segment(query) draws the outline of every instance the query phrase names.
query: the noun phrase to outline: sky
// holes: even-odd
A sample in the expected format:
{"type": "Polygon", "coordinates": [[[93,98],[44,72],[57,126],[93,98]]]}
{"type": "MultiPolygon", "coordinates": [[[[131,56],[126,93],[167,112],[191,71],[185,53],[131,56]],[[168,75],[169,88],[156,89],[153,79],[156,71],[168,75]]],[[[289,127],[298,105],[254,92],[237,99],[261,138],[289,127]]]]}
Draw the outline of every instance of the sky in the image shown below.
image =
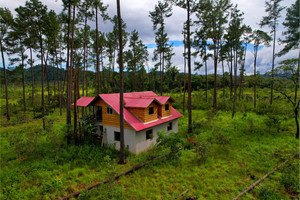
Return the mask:
{"type": "MultiPolygon", "coordinates": [[[[152,23],[149,15],[149,11],[153,11],[155,6],[159,2],[156,0],[121,0],[121,15],[127,26],[127,32],[132,32],[135,28],[139,33],[139,35],[143,42],[147,45],[149,53],[149,60],[147,63],[147,69],[151,68],[155,64],[152,60],[153,54],[155,47],[155,35],[152,27],[152,23]]],[[[182,31],[183,24],[186,19],[186,10],[173,6],[173,15],[165,20],[166,28],[170,42],[174,44],[173,50],[175,54],[172,59],[173,64],[183,73],[183,46],[181,41],[183,40],[182,31]]],[[[265,0],[230,0],[234,5],[238,3],[238,7],[244,14],[244,23],[251,26],[254,29],[259,29],[259,22],[261,21],[262,17],[268,15],[265,11],[265,0]]],[[[272,46],[268,47],[263,46],[258,53],[257,64],[257,70],[262,74],[270,70],[272,61],[272,46]]],[[[0,0],[0,7],[7,7],[15,14],[14,8],[25,5],[25,0],[0,0]]],[[[58,13],[62,11],[62,4],[61,0],[42,0],[43,4],[47,5],[48,9],[53,9],[58,13]]],[[[247,53],[245,66],[246,74],[253,74],[253,53],[249,50],[247,53]]],[[[109,16],[116,15],[116,0],[103,0],[104,5],[109,5],[107,11],[109,16]]],[[[277,31],[277,39],[283,37],[281,33],[285,30],[282,24],[286,15],[285,9],[281,14],[277,31]]],[[[281,61],[290,58],[294,58],[298,57],[298,50],[294,50],[275,60],[275,65],[281,61]]],[[[112,29],[112,24],[109,22],[99,22],[99,29],[104,32],[110,32],[112,29]]],[[[281,3],[282,6],[290,7],[296,0],[283,0],[281,3]]],[[[208,73],[213,73],[213,60],[208,60],[208,73]]],[[[276,53],[284,47],[276,42],[276,53]]],[[[193,73],[204,74],[204,68],[201,68],[198,72],[192,69],[193,73]]],[[[193,69],[193,61],[202,61],[198,58],[192,58],[192,67],[193,69]]],[[[90,27],[95,28],[95,22],[90,22],[90,27]]],[[[221,65],[219,64],[218,69],[218,73],[222,73],[221,65]]],[[[270,28],[264,27],[263,30],[269,32],[270,28]]],[[[5,56],[6,63],[8,63],[7,55],[5,56]]],[[[229,70],[225,64],[225,71],[229,70]]],[[[2,68],[2,61],[0,65],[2,68]]]]}

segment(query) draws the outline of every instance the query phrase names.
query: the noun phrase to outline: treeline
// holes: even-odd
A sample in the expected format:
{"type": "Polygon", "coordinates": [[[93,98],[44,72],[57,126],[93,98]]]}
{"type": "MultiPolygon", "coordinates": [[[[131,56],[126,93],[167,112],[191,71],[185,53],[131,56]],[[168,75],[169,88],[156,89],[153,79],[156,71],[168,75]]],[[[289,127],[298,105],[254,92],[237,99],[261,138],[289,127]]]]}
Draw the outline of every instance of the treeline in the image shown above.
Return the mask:
{"type": "MultiPolygon", "coordinates": [[[[71,104],[81,96],[91,96],[101,93],[119,92],[123,75],[117,68],[123,69],[123,60],[125,69],[124,84],[125,92],[149,90],[164,92],[176,91],[183,92],[183,100],[188,92],[189,133],[192,131],[192,91],[203,87],[206,92],[206,101],[208,101],[207,91],[213,86],[213,97],[212,108],[217,112],[217,89],[222,88],[224,94],[226,86],[229,86],[232,105],[232,118],[236,111],[235,107],[238,95],[243,93],[243,86],[253,86],[254,108],[256,107],[256,88],[260,79],[257,75],[256,66],[259,46],[273,44],[271,67],[269,74],[271,80],[265,86],[270,88],[270,104],[272,104],[274,90],[284,94],[294,107],[296,119],[299,106],[299,101],[297,92],[299,75],[299,59],[283,61],[280,66],[275,66],[275,58],[285,54],[294,49],[299,49],[299,0],[289,7],[283,24],[286,31],[283,32],[284,38],[279,41],[285,46],[280,52],[276,52],[275,45],[277,37],[278,22],[285,7],[280,5],[283,0],[266,0],[266,15],[259,23],[261,28],[270,27],[269,33],[259,29],[254,30],[244,23],[242,12],[228,0],[207,0],[203,1],[187,0],[170,0],[160,1],[149,14],[155,35],[154,66],[150,66],[150,70],[146,72],[146,64],[148,60],[148,51],[146,46],[140,38],[138,32],[134,29],[130,34],[126,30],[126,22],[122,21],[120,16],[108,16],[107,11],[108,6],[100,0],[63,0],[62,12],[58,14],[45,6],[40,0],[29,0],[24,4],[15,9],[17,16],[13,16],[7,8],[0,8],[0,24],[1,32],[0,39],[3,67],[6,102],[6,116],[9,121],[9,95],[7,91],[8,84],[12,81],[14,76],[18,76],[17,81],[22,82],[23,92],[23,109],[25,113],[28,105],[26,101],[26,82],[31,71],[32,107],[35,108],[35,82],[41,80],[41,103],[43,120],[46,112],[44,95],[46,86],[49,94],[49,85],[52,79],[53,88],[62,114],[62,101],[66,100],[67,116],[67,124],[71,124],[71,104]],[[180,74],[178,68],[171,63],[174,53],[166,29],[165,19],[172,17],[172,10],[175,5],[186,11],[187,20],[182,26],[184,49],[183,59],[184,67],[184,74],[180,74]],[[250,42],[254,45],[254,69],[252,79],[244,78],[247,47],[250,42]],[[295,94],[291,95],[281,84],[277,84],[275,73],[288,75],[284,77],[293,84],[288,84],[288,90],[292,88],[295,94]],[[8,74],[4,56],[4,51],[9,57],[11,67],[15,65],[19,73],[9,74],[12,78],[7,78],[8,74]],[[113,26],[110,32],[101,32],[101,24],[105,21],[109,21],[113,26]],[[192,76],[192,64],[198,71],[201,67],[205,68],[205,76],[192,76]],[[208,75],[208,60],[213,60],[214,75],[208,75]],[[199,57],[201,62],[191,63],[191,56],[199,57]],[[88,93],[87,87],[95,89],[93,94],[88,93]],[[218,66],[222,67],[222,72],[217,72],[218,66]],[[119,58],[126,46],[123,58],[119,58]],[[95,24],[95,30],[90,27],[91,23],[95,24]],[[34,66],[38,61],[40,70],[34,66]],[[37,56],[37,61],[33,56],[33,51],[37,56]],[[65,72],[62,66],[66,66],[65,72]],[[91,68],[95,73],[90,72],[91,68]],[[229,72],[225,72],[226,67],[229,72]]],[[[182,108],[186,108],[184,99],[182,108]]]]}

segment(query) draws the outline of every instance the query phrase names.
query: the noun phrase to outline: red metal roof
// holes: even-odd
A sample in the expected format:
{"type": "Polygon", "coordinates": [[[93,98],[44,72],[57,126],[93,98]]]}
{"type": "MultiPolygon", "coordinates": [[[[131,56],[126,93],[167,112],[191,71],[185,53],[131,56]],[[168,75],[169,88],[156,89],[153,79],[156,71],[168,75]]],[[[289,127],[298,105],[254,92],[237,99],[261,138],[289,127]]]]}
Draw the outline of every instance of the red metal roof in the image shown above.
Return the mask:
{"type": "MultiPolygon", "coordinates": [[[[88,97],[82,96],[84,97],[79,98],[76,103],[76,105],[82,107],[86,107],[93,101],[95,97],[88,97]]],[[[74,106],[74,102],[72,105],[74,106]]]]}
{"type": "Polygon", "coordinates": [[[149,98],[145,99],[139,98],[124,98],[125,106],[127,108],[147,108],[154,100],[157,101],[153,98],[149,98]]]}
{"type": "MultiPolygon", "coordinates": [[[[172,107],[172,116],[162,118],[158,117],[158,119],[152,122],[145,123],[141,122],[138,118],[127,109],[128,108],[136,107],[137,108],[147,108],[154,100],[159,104],[165,104],[169,99],[174,102],[174,100],[168,96],[157,96],[154,92],[150,91],[146,91],[146,92],[124,93],[124,99],[125,103],[124,112],[124,119],[131,127],[137,131],[139,131],[173,120],[183,116],[182,114],[172,107]]],[[[111,94],[99,94],[99,96],[104,102],[111,106],[114,111],[119,114],[120,109],[119,102],[119,93],[115,93],[111,94]]],[[[77,106],[88,106],[92,101],[98,97],[82,97],[77,100],[77,106]]]]}

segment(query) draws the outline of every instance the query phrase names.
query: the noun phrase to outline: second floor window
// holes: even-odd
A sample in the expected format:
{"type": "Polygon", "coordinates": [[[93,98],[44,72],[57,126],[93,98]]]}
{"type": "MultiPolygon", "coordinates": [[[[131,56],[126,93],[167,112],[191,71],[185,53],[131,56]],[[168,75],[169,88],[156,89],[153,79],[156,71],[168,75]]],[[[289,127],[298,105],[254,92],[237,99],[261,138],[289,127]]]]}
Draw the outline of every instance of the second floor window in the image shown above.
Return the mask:
{"type": "Polygon", "coordinates": [[[107,108],[107,114],[113,114],[113,110],[109,105],[107,108]]]}
{"type": "Polygon", "coordinates": [[[166,104],[165,106],[165,110],[168,111],[169,109],[169,104],[166,104]]]}
{"type": "Polygon", "coordinates": [[[154,114],[154,107],[149,107],[149,115],[154,114]]]}

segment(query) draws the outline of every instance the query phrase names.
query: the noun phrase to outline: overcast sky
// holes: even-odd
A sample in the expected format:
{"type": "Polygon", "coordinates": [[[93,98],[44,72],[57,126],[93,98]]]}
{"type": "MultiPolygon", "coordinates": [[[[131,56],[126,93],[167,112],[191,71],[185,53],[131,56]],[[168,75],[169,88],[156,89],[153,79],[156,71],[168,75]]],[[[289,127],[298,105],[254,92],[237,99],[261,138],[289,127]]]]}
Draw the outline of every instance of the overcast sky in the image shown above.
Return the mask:
{"type": "MultiPolygon", "coordinates": [[[[154,0],[121,0],[121,14],[123,19],[127,25],[127,32],[130,32],[135,29],[139,32],[139,36],[148,47],[149,53],[149,57],[148,68],[153,66],[152,58],[154,48],[151,48],[155,42],[154,41],[155,36],[152,27],[152,23],[149,17],[149,11],[153,11],[158,1],[154,0]]],[[[254,30],[260,28],[258,24],[262,18],[262,17],[267,15],[265,12],[265,4],[264,0],[232,0],[232,4],[238,4],[238,8],[244,13],[244,23],[251,26],[254,30]]],[[[170,18],[166,19],[166,31],[171,41],[181,41],[183,40],[182,31],[183,24],[186,19],[186,11],[177,7],[173,7],[173,14],[170,18]]],[[[258,52],[257,69],[261,74],[271,69],[272,53],[272,47],[264,47],[258,52]]],[[[173,47],[175,55],[172,59],[174,65],[183,71],[183,56],[182,58],[183,46],[176,42],[177,46],[173,47]]],[[[7,7],[15,14],[14,9],[17,7],[25,4],[25,0],[0,0],[0,7],[7,7]]],[[[61,0],[42,0],[43,4],[47,5],[48,9],[53,9],[58,13],[62,11],[62,4],[61,0]]],[[[246,60],[246,74],[253,74],[253,54],[248,50],[246,60]]],[[[116,15],[116,0],[103,0],[103,3],[109,5],[107,12],[111,16],[116,15]]],[[[284,29],[282,23],[286,15],[286,11],[285,10],[281,13],[282,17],[281,17],[277,33],[278,37],[282,37],[282,32],[284,29]]],[[[280,58],[276,58],[275,63],[288,58],[298,57],[298,52],[295,50],[280,58]]],[[[108,32],[112,30],[112,26],[110,22],[102,23],[98,24],[101,31],[108,32]]],[[[296,0],[283,0],[281,3],[282,6],[290,7],[296,0]]],[[[212,59],[209,63],[208,69],[209,73],[213,73],[213,63],[212,59]]],[[[283,48],[277,42],[276,47],[276,52],[283,48]]],[[[197,72],[203,74],[204,68],[197,72]]],[[[89,24],[94,28],[94,21],[89,24]]],[[[264,31],[268,32],[269,28],[263,28],[264,31]]],[[[219,73],[221,73],[221,65],[218,69],[219,73]]]]}

